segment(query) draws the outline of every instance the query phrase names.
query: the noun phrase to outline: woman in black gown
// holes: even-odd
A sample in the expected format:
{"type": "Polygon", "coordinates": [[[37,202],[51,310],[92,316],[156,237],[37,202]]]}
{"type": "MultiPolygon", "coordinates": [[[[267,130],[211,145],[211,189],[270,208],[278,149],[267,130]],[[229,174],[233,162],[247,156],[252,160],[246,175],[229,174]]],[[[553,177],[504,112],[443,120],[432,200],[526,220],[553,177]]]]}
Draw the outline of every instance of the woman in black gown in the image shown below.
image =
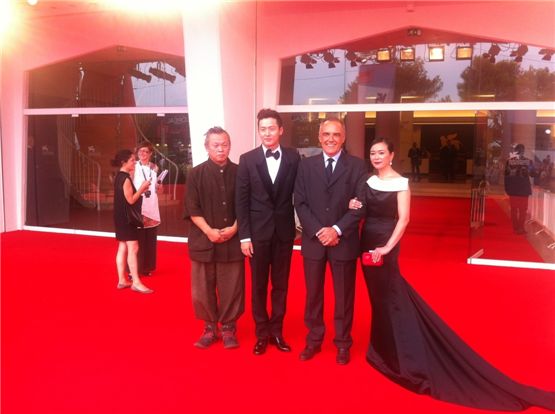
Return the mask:
{"type": "Polygon", "coordinates": [[[117,289],[129,288],[140,293],[152,293],[153,291],[144,285],[140,279],[138,273],[137,264],[138,242],[138,228],[128,223],[126,211],[127,205],[132,205],[140,201],[142,193],[148,190],[151,181],[144,181],[138,190],[135,189],[131,175],[134,171],[135,167],[135,156],[131,150],[119,150],[111,164],[119,168],[114,181],[114,214],[115,234],[118,241],[118,249],[116,257],[116,261],[118,276],[118,280],[117,289]],[[128,283],[126,275],[126,263],[132,279],[132,283],[128,283]]]}
{"type": "Polygon", "coordinates": [[[416,393],[427,394],[437,399],[475,408],[508,411],[520,411],[532,406],[538,406],[555,411],[555,394],[517,383],[498,371],[470,348],[423,300],[401,275],[398,264],[399,242],[409,221],[410,195],[408,180],[397,173],[390,165],[394,156],[392,144],[383,139],[375,139],[371,146],[370,160],[377,173],[360,183],[357,198],[350,201],[350,208],[359,209],[364,219],[361,244],[362,251],[373,250],[372,257],[376,262],[383,258],[383,266],[362,266],[371,303],[372,315],[370,343],[366,358],[371,365],[396,383],[416,393]]]}

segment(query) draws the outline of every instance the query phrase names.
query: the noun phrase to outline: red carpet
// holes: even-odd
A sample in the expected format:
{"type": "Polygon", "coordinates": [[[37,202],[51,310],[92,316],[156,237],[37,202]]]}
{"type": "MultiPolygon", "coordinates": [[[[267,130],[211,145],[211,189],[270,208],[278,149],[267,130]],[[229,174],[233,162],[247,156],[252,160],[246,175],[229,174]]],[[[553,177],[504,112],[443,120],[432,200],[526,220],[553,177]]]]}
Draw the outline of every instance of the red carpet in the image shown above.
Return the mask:
{"type": "MultiPolygon", "coordinates": [[[[370,323],[369,304],[362,277],[358,278],[352,359],[348,366],[337,366],[329,329],[322,353],[313,360],[302,364],[298,359],[306,331],[303,325],[304,286],[300,253],[294,252],[285,336],[293,348],[293,354],[283,354],[271,347],[265,356],[252,356],[254,339],[250,305],[239,323],[240,349],[226,352],[219,344],[204,352],[191,346],[201,333],[202,323],[195,320],[191,308],[187,248],[185,244],[159,242],[159,269],[146,283],[156,291],[150,297],[116,289],[115,260],[116,243],[113,239],[21,231],[2,234],[2,290],[1,409],[3,414],[174,413],[418,413],[427,414],[482,412],[441,402],[403,390],[372,369],[364,360],[370,323]]],[[[404,275],[431,305],[460,335],[488,360],[517,381],[555,391],[555,279],[553,272],[467,265],[468,239],[468,199],[414,199],[411,224],[404,241],[401,264],[404,275]]],[[[326,321],[331,328],[332,294],[327,283],[326,321]]],[[[543,413],[548,411],[534,408],[527,413],[543,413]]]]}

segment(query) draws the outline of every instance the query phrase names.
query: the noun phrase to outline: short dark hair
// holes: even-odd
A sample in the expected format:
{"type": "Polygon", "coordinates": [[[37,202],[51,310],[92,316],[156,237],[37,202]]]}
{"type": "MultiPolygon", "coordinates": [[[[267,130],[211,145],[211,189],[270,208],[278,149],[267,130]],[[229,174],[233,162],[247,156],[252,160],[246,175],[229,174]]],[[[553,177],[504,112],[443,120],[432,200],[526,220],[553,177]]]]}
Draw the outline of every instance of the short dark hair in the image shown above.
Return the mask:
{"type": "Polygon", "coordinates": [[[525,146],[522,144],[517,144],[514,148],[515,151],[519,154],[523,154],[525,151],[525,146]]]}
{"type": "Polygon", "coordinates": [[[394,152],[394,146],[391,140],[388,139],[383,137],[376,137],[370,144],[370,149],[376,144],[380,143],[384,143],[387,147],[389,152],[392,153],[394,152]]]}
{"type": "Polygon", "coordinates": [[[267,108],[263,108],[258,112],[257,117],[257,125],[260,125],[259,124],[262,119],[271,118],[275,119],[277,123],[280,128],[283,126],[283,122],[281,117],[279,113],[276,111],[272,109],[267,108]]]}
{"type": "Polygon", "coordinates": [[[122,149],[117,152],[113,160],[111,160],[111,165],[115,167],[119,168],[133,156],[134,152],[128,149],[122,149]]]}

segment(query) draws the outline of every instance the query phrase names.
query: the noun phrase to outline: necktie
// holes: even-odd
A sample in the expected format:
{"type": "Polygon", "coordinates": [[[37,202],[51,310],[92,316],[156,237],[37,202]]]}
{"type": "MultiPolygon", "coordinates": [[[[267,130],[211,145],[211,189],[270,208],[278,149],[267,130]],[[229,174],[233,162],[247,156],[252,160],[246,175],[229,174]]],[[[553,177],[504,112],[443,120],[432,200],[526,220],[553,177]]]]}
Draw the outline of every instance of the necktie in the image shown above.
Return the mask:
{"type": "Polygon", "coordinates": [[[272,157],[273,157],[277,160],[278,160],[280,156],[280,152],[278,151],[273,152],[269,149],[267,149],[265,154],[267,158],[272,157]]]}
{"type": "Polygon", "coordinates": [[[333,163],[335,160],[331,157],[327,159],[326,176],[328,180],[330,179],[333,173],[333,163]]]}

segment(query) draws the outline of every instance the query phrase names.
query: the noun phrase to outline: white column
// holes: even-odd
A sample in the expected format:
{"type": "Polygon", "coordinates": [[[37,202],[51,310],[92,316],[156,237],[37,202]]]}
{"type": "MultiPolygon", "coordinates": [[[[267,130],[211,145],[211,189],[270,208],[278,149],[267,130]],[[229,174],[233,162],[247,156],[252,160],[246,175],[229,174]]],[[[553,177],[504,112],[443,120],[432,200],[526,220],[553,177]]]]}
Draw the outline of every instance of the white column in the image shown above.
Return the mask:
{"type": "Polygon", "coordinates": [[[193,165],[197,165],[206,160],[207,156],[204,146],[204,134],[211,126],[218,126],[225,127],[220,38],[219,9],[217,5],[209,7],[183,11],[183,21],[187,91],[193,165]]]}

